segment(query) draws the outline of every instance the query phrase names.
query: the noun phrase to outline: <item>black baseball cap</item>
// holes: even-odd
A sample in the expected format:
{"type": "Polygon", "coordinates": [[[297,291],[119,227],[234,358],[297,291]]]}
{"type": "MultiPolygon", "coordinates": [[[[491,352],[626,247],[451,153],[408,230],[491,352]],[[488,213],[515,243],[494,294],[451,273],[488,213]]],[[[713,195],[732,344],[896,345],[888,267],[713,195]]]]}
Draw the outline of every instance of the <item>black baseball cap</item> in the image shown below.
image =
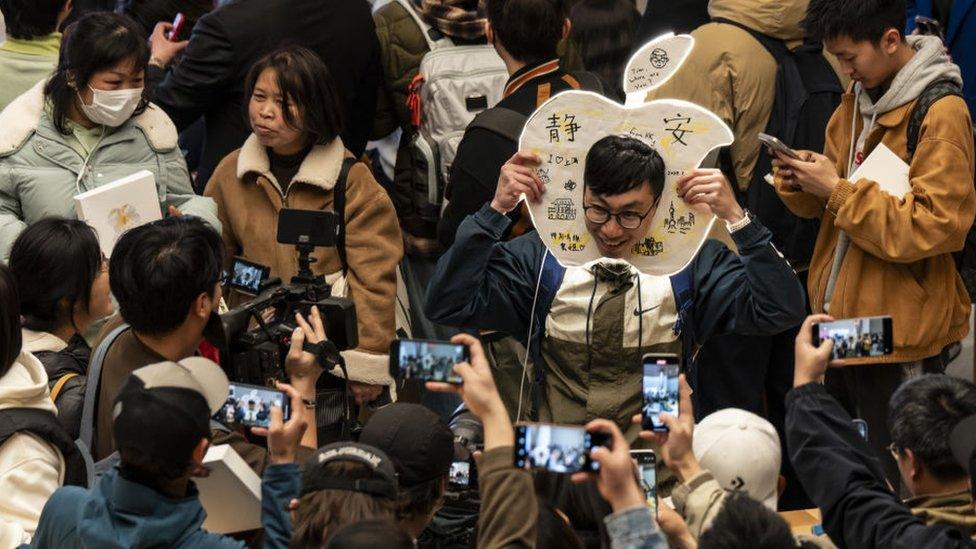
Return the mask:
{"type": "Polygon", "coordinates": [[[359,440],[363,443],[372,445],[386,452],[396,464],[401,486],[410,487],[447,475],[454,458],[454,435],[442,418],[430,410],[418,404],[396,403],[385,407],[376,412],[364,427],[359,440]]]}
{"type": "Polygon", "coordinates": [[[226,374],[216,363],[201,357],[191,357],[178,362],[163,362],[137,369],[128,376],[116,397],[113,412],[113,435],[120,452],[128,449],[169,459],[175,463],[186,459],[202,438],[210,438],[210,417],[218,411],[227,397],[229,383],[226,374]]]}
{"type": "Polygon", "coordinates": [[[322,447],[313,454],[306,463],[301,480],[301,496],[314,492],[327,489],[353,491],[393,499],[397,497],[398,482],[395,467],[389,457],[379,449],[362,443],[338,442],[322,447]],[[365,465],[373,471],[373,478],[357,479],[331,476],[325,472],[325,465],[338,461],[350,461],[365,465]]]}

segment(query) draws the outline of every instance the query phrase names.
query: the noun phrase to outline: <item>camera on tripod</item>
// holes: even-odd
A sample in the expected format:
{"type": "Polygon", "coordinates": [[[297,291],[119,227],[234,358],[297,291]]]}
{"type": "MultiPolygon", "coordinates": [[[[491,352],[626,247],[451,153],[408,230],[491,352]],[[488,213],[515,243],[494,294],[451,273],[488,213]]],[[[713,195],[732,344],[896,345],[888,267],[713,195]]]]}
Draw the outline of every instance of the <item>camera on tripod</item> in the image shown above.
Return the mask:
{"type": "Polygon", "coordinates": [[[331,212],[283,209],[279,212],[277,243],[294,245],[299,256],[299,271],[289,284],[283,284],[279,278],[255,279],[252,271],[245,269],[267,269],[250,262],[241,272],[247,272],[247,288],[257,294],[254,299],[220,316],[221,331],[212,342],[220,351],[224,368],[231,380],[265,386],[270,379],[285,379],[284,363],[291,344],[291,336],[295,329],[295,314],[300,313],[307,318],[313,306],[318,308],[326,330],[327,340],[322,366],[328,371],[341,362],[338,352],[358,346],[357,319],[353,302],[347,298],[332,297],[332,288],[322,275],[314,276],[310,266],[317,260],[310,255],[316,247],[335,247],[340,227],[337,215],[331,212]]]}

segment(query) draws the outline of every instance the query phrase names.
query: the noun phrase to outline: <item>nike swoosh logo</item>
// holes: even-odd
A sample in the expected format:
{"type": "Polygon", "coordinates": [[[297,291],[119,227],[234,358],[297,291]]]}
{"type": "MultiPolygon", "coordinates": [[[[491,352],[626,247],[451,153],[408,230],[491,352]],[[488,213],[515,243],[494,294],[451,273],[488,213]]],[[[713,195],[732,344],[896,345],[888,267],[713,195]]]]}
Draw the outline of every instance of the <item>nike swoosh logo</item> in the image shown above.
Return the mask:
{"type": "Polygon", "coordinates": [[[649,308],[648,309],[640,310],[636,308],[633,312],[634,317],[641,316],[646,313],[654,310],[660,307],[660,304],[649,308]]]}

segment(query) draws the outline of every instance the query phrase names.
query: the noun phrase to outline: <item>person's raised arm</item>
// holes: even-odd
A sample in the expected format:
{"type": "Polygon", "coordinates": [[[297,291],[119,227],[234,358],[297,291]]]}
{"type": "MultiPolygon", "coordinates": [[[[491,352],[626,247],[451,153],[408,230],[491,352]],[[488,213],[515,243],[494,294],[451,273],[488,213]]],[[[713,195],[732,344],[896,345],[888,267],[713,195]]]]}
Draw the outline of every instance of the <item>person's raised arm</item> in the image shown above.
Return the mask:
{"type": "Polygon", "coordinates": [[[264,529],[264,547],[277,549],[289,547],[292,534],[292,525],[288,510],[291,500],[298,497],[300,487],[299,478],[299,467],[296,461],[299,446],[307,431],[315,431],[314,410],[307,410],[303,404],[301,394],[291,386],[279,383],[276,387],[284,393],[291,403],[291,416],[288,421],[284,421],[282,408],[276,406],[271,408],[271,423],[266,431],[271,464],[266,468],[262,481],[262,525],[264,529]]]}
{"type": "Polygon", "coordinates": [[[439,261],[426,295],[426,313],[432,321],[453,326],[500,330],[523,339],[530,319],[533,297],[545,251],[543,244],[536,235],[527,235],[506,243],[499,242],[511,222],[505,214],[515,208],[524,192],[528,200],[539,200],[545,189],[530,166],[539,160],[535,156],[518,153],[503,167],[494,200],[462,223],[455,242],[439,261]]]}
{"type": "Polygon", "coordinates": [[[509,547],[534,547],[536,539],[536,520],[538,507],[531,476],[527,471],[515,468],[514,463],[515,432],[493,379],[490,367],[480,342],[470,335],[460,334],[451,339],[453,343],[466,345],[470,352],[470,363],[456,365],[453,371],[463,379],[462,385],[428,382],[425,386],[431,391],[460,393],[468,409],[482,421],[484,432],[484,454],[479,464],[479,481],[481,501],[477,546],[486,548],[509,547]]]}

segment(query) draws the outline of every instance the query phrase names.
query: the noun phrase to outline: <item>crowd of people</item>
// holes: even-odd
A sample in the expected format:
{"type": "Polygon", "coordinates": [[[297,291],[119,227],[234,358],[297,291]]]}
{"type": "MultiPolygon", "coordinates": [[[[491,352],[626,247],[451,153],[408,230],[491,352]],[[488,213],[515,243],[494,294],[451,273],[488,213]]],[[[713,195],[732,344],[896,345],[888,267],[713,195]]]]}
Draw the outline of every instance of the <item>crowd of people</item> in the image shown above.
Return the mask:
{"type": "Polygon", "coordinates": [[[947,373],[969,336],[976,283],[976,144],[976,0],[117,0],[0,0],[0,358],[0,547],[590,547],[635,548],[976,547],[976,383],[947,373]],[[556,94],[579,89],[624,103],[625,68],[634,51],[669,29],[696,39],[683,67],[646,97],[688,100],[714,113],[733,131],[734,143],[677,175],[672,153],[634,135],[595,135],[581,163],[579,216],[599,260],[574,268],[558,263],[528,212],[547,198],[539,151],[520,150],[520,134],[534,112],[556,94]],[[647,236],[666,192],[716,224],[687,267],[672,276],[651,276],[626,261],[647,236]],[[144,171],[152,175],[160,212],[109,241],[75,198],[144,171]],[[244,515],[243,502],[213,497],[208,480],[223,449],[260,479],[260,525],[218,534],[207,515],[244,515]],[[282,281],[281,304],[254,305],[247,333],[231,342],[222,316],[282,281]],[[817,324],[885,316],[892,330],[818,335],[817,324]],[[329,212],[334,224],[281,228],[293,210],[329,212]],[[645,376],[644,356],[674,356],[683,373],[645,376]],[[655,451],[655,485],[648,487],[630,450],[655,451]],[[878,151],[902,159],[907,176],[871,166],[878,151]],[[557,428],[519,429],[522,424],[574,426],[583,439],[541,436],[557,428]],[[356,323],[338,348],[337,309],[356,323]],[[756,136],[771,133],[794,150],[766,148],[756,136]],[[241,366],[240,344],[263,361],[241,366]],[[450,339],[450,357],[425,350],[450,339]],[[817,524],[797,526],[797,509],[817,524]],[[280,237],[294,228],[297,246],[280,237]]]}

